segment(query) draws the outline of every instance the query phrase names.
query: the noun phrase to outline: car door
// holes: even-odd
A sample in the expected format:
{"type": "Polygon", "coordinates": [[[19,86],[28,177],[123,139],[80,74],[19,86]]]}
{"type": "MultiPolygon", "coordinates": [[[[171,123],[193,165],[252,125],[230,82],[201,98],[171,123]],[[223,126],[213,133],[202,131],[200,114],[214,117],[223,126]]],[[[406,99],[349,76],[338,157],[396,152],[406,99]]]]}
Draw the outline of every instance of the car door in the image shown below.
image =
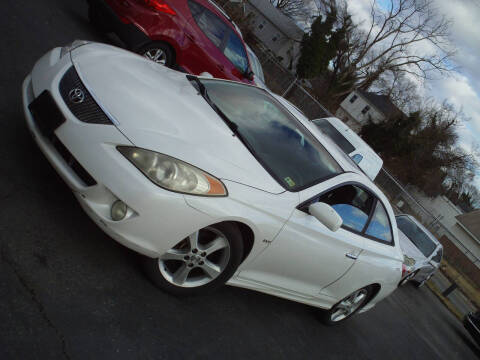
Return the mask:
{"type": "Polygon", "coordinates": [[[313,188],[318,192],[313,195],[311,189],[307,189],[301,197],[310,197],[297,207],[288,221],[273,242],[256,260],[252,267],[256,280],[274,287],[303,296],[317,296],[322,288],[338,280],[350,269],[362,251],[365,241],[364,237],[360,234],[368,220],[374,203],[374,198],[359,184],[348,184],[337,185],[339,180],[329,180],[313,188]],[[308,213],[308,205],[316,201],[326,202],[334,208],[342,218],[344,223],[339,230],[333,232],[308,213]]]}
{"type": "Polygon", "coordinates": [[[386,209],[384,202],[374,195],[373,210],[370,215],[368,223],[362,232],[363,236],[365,240],[363,250],[355,263],[349,272],[338,281],[321,290],[321,295],[331,297],[337,299],[341,299],[361,288],[376,283],[388,288],[392,289],[396,288],[401,276],[401,265],[403,257],[399,246],[395,244],[392,222],[394,215],[390,207],[390,214],[386,209]]]}
{"type": "Polygon", "coordinates": [[[192,14],[192,18],[187,23],[185,27],[185,41],[184,46],[179,63],[189,72],[197,75],[203,72],[208,72],[213,76],[217,78],[227,78],[224,62],[222,62],[223,54],[223,50],[231,30],[218,16],[203,6],[193,0],[189,0],[188,5],[192,14]]]}

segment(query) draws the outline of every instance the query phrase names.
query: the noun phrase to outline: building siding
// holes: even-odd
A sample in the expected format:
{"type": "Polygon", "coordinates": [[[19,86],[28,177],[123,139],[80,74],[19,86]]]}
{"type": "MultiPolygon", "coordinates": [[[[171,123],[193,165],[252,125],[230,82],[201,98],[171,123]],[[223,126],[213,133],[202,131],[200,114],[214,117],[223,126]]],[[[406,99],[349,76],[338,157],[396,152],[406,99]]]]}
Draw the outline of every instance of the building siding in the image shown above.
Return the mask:
{"type": "Polygon", "coordinates": [[[300,42],[290,38],[275,24],[249,3],[246,3],[246,15],[251,17],[252,32],[267,48],[271,50],[277,59],[281,58],[282,65],[287,68],[292,64],[294,70],[300,54],[300,42]]]}
{"type": "Polygon", "coordinates": [[[372,104],[368,101],[357,91],[354,91],[344,99],[336,113],[336,116],[341,119],[355,131],[358,133],[362,127],[368,123],[369,118],[371,118],[373,122],[377,123],[385,119],[385,115],[372,104]],[[370,106],[368,110],[365,114],[362,111],[366,106],[370,106]],[[353,96],[357,96],[355,100],[352,104],[351,100],[353,96]]]}

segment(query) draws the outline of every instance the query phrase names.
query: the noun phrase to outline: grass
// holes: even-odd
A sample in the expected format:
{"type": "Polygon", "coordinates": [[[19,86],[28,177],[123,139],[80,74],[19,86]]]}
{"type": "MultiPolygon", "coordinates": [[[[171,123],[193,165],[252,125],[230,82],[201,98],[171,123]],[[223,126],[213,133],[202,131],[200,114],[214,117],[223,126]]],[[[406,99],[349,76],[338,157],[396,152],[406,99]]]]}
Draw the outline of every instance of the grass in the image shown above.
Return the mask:
{"type": "Polygon", "coordinates": [[[444,274],[451,282],[455,282],[458,286],[458,289],[476,306],[474,307],[480,308],[480,291],[479,287],[468,278],[455,269],[455,267],[449,263],[443,258],[440,268],[444,274]]]}

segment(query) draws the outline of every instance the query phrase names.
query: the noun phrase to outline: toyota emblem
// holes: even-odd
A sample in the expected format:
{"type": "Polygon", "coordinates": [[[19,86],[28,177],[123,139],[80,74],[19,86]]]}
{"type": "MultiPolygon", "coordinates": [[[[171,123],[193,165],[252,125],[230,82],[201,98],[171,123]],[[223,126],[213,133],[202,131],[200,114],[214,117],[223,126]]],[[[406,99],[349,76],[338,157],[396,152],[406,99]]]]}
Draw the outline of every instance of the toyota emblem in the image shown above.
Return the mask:
{"type": "Polygon", "coordinates": [[[68,95],[71,102],[75,104],[79,104],[83,102],[84,100],[84,93],[81,89],[77,88],[71,89],[68,95]]]}

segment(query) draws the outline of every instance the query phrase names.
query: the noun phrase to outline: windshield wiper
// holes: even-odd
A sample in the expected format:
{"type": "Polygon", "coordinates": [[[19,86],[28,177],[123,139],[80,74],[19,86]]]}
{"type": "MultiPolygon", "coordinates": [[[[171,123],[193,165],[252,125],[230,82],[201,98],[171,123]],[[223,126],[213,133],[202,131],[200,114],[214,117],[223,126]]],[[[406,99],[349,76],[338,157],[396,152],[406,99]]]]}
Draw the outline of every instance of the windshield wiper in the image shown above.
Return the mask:
{"type": "Polygon", "coordinates": [[[197,87],[200,94],[207,102],[213,109],[222,119],[231,130],[234,134],[239,135],[238,130],[238,125],[227,117],[216,105],[210,98],[207,90],[204,84],[196,77],[191,75],[187,75],[188,80],[195,83],[197,87]]]}

